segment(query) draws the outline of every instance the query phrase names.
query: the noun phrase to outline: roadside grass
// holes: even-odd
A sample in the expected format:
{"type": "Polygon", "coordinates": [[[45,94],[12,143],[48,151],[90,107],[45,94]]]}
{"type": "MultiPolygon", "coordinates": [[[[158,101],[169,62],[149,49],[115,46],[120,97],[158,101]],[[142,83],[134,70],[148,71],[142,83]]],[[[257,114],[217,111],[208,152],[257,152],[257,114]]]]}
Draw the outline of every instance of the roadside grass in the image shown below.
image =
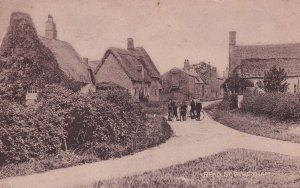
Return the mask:
{"type": "MultiPolygon", "coordinates": [[[[18,164],[11,164],[0,166],[0,179],[16,176],[29,175],[34,173],[38,173],[60,168],[63,168],[101,161],[101,159],[95,155],[86,153],[81,155],[73,151],[66,151],[52,157],[38,158],[30,160],[30,161],[18,164]]],[[[115,148],[111,148],[111,158],[121,157],[129,154],[133,154],[148,148],[153,147],[165,142],[167,140],[174,134],[170,126],[167,122],[165,118],[157,116],[158,117],[147,117],[146,124],[146,136],[137,140],[134,148],[128,152],[122,154],[122,151],[124,148],[116,146],[115,148]]]]}
{"type": "Polygon", "coordinates": [[[221,103],[216,103],[205,107],[206,112],[216,121],[226,126],[230,127],[239,131],[259,136],[267,137],[280,140],[289,141],[296,143],[300,143],[300,127],[299,122],[289,121],[281,121],[261,115],[261,116],[239,110],[233,110],[231,111],[223,109],[221,103]]]}
{"type": "Polygon", "coordinates": [[[125,188],[129,187],[134,188],[140,188],[145,187],[149,188],[164,187],[170,187],[174,188],[179,187],[239,187],[286,187],[295,188],[300,187],[300,158],[293,157],[267,152],[239,149],[233,149],[221,153],[191,161],[183,164],[175,165],[170,167],[133,176],[97,182],[91,187],[96,188],[125,188]]]}

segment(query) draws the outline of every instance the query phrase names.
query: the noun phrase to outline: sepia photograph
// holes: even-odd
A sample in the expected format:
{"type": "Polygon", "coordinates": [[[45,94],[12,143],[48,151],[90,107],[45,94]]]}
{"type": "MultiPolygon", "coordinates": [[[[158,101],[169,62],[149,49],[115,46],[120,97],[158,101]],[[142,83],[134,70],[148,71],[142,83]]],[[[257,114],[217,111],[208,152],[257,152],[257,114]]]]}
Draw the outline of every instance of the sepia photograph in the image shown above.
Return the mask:
{"type": "Polygon", "coordinates": [[[283,188],[300,188],[300,1],[296,0],[0,0],[0,188],[224,188],[283,188]]]}

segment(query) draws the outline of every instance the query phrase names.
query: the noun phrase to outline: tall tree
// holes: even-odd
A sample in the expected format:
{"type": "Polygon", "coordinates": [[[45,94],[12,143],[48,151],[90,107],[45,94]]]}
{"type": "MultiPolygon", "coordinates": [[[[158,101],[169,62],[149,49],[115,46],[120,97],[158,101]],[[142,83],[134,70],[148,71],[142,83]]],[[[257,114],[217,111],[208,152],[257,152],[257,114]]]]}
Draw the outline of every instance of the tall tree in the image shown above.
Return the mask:
{"type": "Polygon", "coordinates": [[[279,67],[277,69],[277,66],[275,64],[270,70],[265,72],[263,81],[259,81],[257,85],[264,90],[268,92],[284,92],[287,90],[288,84],[286,80],[287,78],[287,74],[283,68],[279,67]]]}

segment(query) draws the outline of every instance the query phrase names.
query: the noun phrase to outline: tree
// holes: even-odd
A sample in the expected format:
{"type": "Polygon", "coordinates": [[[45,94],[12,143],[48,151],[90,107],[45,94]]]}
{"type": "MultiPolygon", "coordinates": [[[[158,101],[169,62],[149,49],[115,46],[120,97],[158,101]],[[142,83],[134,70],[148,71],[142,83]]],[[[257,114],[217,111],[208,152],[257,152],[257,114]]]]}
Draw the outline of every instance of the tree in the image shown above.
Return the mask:
{"type": "Polygon", "coordinates": [[[287,74],[283,68],[279,67],[278,66],[278,70],[275,64],[269,71],[265,71],[263,81],[259,81],[257,84],[258,86],[267,92],[285,92],[287,89],[288,84],[286,80],[287,78],[287,74]]]}
{"type": "Polygon", "coordinates": [[[237,74],[235,74],[231,77],[227,78],[223,84],[222,85],[223,89],[227,94],[229,91],[233,94],[237,94],[243,92],[246,88],[247,87],[252,87],[255,85],[252,82],[246,79],[241,77],[237,74]]]}

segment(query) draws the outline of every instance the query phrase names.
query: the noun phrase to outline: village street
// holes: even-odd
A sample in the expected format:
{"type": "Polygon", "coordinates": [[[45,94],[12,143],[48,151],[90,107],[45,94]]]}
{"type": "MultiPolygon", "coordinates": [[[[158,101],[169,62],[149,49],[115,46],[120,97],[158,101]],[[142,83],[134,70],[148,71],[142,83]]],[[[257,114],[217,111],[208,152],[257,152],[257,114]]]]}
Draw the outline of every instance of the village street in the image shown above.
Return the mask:
{"type": "Polygon", "coordinates": [[[216,122],[206,115],[205,119],[202,121],[171,122],[171,126],[174,131],[175,135],[165,143],[153,148],[128,156],[117,159],[110,160],[63,169],[53,170],[48,172],[21,177],[16,177],[5,179],[0,182],[0,188],[29,188],[76,187],[82,185],[89,185],[98,181],[118,177],[127,176],[167,167],[174,164],[178,164],[195,159],[220,152],[232,148],[242,148],[275,152],[293,156],[300,156],[300,144],[282,141],[245,134],[222,125],[216,122]]]}

